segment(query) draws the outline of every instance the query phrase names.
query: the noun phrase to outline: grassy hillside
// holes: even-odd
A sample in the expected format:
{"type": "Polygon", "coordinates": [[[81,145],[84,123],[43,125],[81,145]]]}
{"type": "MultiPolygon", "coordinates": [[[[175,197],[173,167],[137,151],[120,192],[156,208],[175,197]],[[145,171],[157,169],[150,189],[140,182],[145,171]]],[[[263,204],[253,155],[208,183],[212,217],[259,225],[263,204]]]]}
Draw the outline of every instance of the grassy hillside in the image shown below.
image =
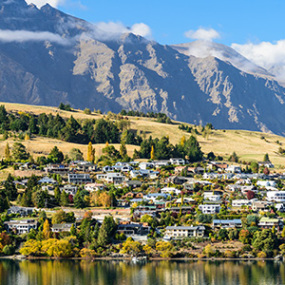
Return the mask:
{"type": "MultiPolygon", "coordinates": [[[[202,135],[196,135],[202,149],[206,153],[213,151],[216,155],[220,155],[226,158],[235,151],[240,158],[247,161],[256,160],[262,160],[265,153],[268,153],[271,160],[275,165],[285,166],[285,157],[278,155],[277,152],[280,146],[285,148],[285,138],[271,134],[257,132],[238,130],[213,130],[207,139],[202,137],[202,135]]],[[[156,137],[169,136],[171,143],[179,143],[182,136],[189,137],[190,134],[178,128],[179,122],[175,122],[172,125],[159,123],[154,119],[146,118],[128,117],[131,123],[130,128],[138,131],[147,137],[151,135],[154,139],[156,137]]],[[[21,142],[27,147],[28,151],[36,157],[42,154],[46,155],[55,144],[66,154],[74,147],[78,148],[83,152],[86,158],[87,146],[78,144],[70,143],[48,138],[36,137],[28,141],[21,142]]],[[[55,107],[33,106],[29,105],[6,103],[2,103],[8,112],[29,112],[35,114],[46,113],[59,114],[63,117],[69,117],[72,115],[77,119],[83,119],[100,118],[104,116],[99,114],[92,113],[91,115],[84,114],[82,110],[76,110],[72,112],[62,111],[55,107]]],[[[8,141],[11,146],[15,139],[10,138],[6,141],[0,141],[0,156],[4,154],[4,147],[8,141]]],[[[98,144],[96,148],[97,155],[101,155],[104,144],[98,144]]],[[[134,149],[140,147],[136,146],[127,146],[129,155],[132,156],[134,149]]],[[[115,145],[118,150],[119,145],[115,145]]]]}

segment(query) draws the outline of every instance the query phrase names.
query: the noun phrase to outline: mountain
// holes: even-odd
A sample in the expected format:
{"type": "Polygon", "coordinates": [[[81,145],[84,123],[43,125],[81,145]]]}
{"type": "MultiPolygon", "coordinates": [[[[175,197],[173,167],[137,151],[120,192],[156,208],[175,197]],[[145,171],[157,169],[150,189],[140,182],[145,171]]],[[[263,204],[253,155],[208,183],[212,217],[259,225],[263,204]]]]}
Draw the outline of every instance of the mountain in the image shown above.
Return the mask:
{"type": "Polygon", "coordinates": [[[122,109],[133,109],[145,112],[152,111],[165,113],[173,119],[198,124],[212,123],[217,128],[257,130],[279,134],[285,134],[285,124],[284,119],[285,114],[284,101],[285,89],[274,80],[266,70],[254,65],[228,47],[220,47],[224,57],[219,56],[197,57],[186,54],[180,48],[160,44],[130,33],[118,35],[106,35],[96,27],[82,20],[63,13],[46,4],[40,9],[33,5],[27,5],[24,0],[0,0],[0,101],[43,105],[58,106],[60,102],[69,103],[74,107],[81,108],[99,109],[105,112],[109,111],[118,112],[122,109]],[[251,70],[245,70],[238,61],[251,65],[251,70]],[[239,59],[234,62],[233,58],[239,59]]]}
{"type": "Polygon", "coordinates": [[[175,45],[172,45],[172,47],[181,53],[190,56],[194,56],[204,58],[209,56],[213,56],[219,59],[230,63],[237,68],[247,73],[250,73],[262,75],[269,76],[273,77],[273,74],[269,72],[265,69],[255,64],[240,54],[232,48],[225,45],[209,41],[202,40],[198,40],[193,42],[175,45]]]}

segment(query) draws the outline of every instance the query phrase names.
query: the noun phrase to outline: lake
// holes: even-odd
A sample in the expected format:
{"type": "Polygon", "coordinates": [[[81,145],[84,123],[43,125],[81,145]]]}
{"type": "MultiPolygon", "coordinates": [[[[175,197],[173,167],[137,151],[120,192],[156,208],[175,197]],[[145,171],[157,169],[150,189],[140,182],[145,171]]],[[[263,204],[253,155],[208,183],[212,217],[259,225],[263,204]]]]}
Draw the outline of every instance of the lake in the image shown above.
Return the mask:
{"type": "Polygon", "coordinates": [[[228,284],[239,285],[259,284],[262,285],[278,285],[285,284],[285,263],[280,262],[244,261],[239,262],[219,261],[167,261],[149,262],[141,265],[120,261],[94,261],[96,262],[67,260],[61,261],[24,261],[0,260],[0,285],[87,285],[91,284],[106,285],[145,285],[149,284],[154,285],[181,285],[185,284],[198,285],[230,285],[228,284]]]}

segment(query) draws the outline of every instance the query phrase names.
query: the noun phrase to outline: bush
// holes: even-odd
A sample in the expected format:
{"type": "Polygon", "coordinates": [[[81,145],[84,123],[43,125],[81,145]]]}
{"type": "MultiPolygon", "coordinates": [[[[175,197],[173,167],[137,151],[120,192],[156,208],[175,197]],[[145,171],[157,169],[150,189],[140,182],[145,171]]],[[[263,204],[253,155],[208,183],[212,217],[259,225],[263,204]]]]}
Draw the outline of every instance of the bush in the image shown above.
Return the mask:
{"type": "Polygon", "coordinates": [[[267,256],[265,252],[262,251],[258,253],[257,256],[259,258],[266,258],[267,256]]]}
{"type": "Polygon", "coordinates": [[[13,255],[15,251],[15,249],[13,245],[6,245],[5,247],[4,245],[3,252],[5,255],[13,255]]]}

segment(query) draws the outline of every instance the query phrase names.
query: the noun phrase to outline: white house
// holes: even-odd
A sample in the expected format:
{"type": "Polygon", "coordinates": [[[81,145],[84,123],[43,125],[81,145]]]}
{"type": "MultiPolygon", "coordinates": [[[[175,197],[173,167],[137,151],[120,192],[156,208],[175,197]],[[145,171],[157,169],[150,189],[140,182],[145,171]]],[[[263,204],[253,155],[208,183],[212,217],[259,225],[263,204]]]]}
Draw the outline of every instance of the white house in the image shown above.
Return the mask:
{"type": "Polygon", "coordinates": [[[85,185],[84,188],[86,190],[90,192],[102,190],[104,190],[105,186],[104,184],[94,183],[89,183],[85,185]]]}
{"type": "Polygon", "coordinates": [[[106,183],[119,184],[123,183],[125,179],[126,178],[119,173],[104,173],[102,174],[97,174],[96,177],[97,180],[102,180],[106,182],[106,183]]]}
{"type": "Polygon", "coordinates": [[[212,201],[213,202],[220,201],[221,199],[221,195],[219,194],[213,194],[213,192],[204,192],[204,200],[212,201]]]}
{"type": "Polygon", "coordinates": [[[26,220],[15,220],[4,222],[5,227],[9,230],[7,231],[11,231],[15,230],[18,234],[23,234],[27,233],[32,229],[37,229],[37,222],[36,220],[28,219],[26,220]]]}
{"type": "Polygon", "coordinates": [[[74,196],[76,194],[78,189],[77,186],[69,185],[64,185],[64,187],[62,187],[61,186],[60,191],[64,191],[69,194],[74,196]]]}
{"type": "Polygon", "coordinates": [[[154,166],[154,164],[150,162],[141,162],[139,165],[139,167],[140,169],[144,169],[145,170],[149,168],[153,168],[154,166]]]}
{"type": "Polygon", "coordinates": [[[93,181],[92,180],[90,177],[90,174],[68,174],[68,183],[79,184],[89,183],[93,181]]]}
{"type": "Polygon", "coordinates": [[[232,207],[236,207],[249,206],[251,205],[251,201],[246,199],[239,199],[235,200],[232,200],[232,207]]]}
{"type": "Polygon", "coordinates": [[[165,230],[165,239],[182,239],[190,237],[203,237],[205,233],[205,227],[203,226],[167,226],[165,230]]]}
{"type": "Polygon", "coordinates": [[[169,193],[167,194],[175,193],[173,194],[177,195],[181,194],[181,190],[178,189],[173,187],[165,187],[161,189],[161,193],[169,193]]]}
{"type": "Polygon", "coordinates": [[[272,187],[276,187],[277,185],[276,181],[268,180],[264,180],[266,181],[257,181],[256,185],[262,187],[266,187],[270,186],[272,187]]]}
{"type": "Polygon", "coordinates": [[[285,202],[285,191],[270,191],[268,192],[267,193],[267,200],[269,201],[281,203],[285,202]]]}
{"type": "Polygon", "coordinates": [[[241,173],[241,167],[239,166],[232,165],[228,166],[225,170],[226,172],[233,173],[241,173]]]}
{"type": "Polygon", "coordinates": [[[222,207],[218,204],[201,204],[203,205],[199,205],[199,210],[201,210],[203,214],[212,214],[219,213],[219,212],[221,208],[222,207]]]}
{"type": "Polygon", "coordinates": [[[170,158],[170,163],[173,165],[185,165],[185,160],[182,158],[170,158]]]}

